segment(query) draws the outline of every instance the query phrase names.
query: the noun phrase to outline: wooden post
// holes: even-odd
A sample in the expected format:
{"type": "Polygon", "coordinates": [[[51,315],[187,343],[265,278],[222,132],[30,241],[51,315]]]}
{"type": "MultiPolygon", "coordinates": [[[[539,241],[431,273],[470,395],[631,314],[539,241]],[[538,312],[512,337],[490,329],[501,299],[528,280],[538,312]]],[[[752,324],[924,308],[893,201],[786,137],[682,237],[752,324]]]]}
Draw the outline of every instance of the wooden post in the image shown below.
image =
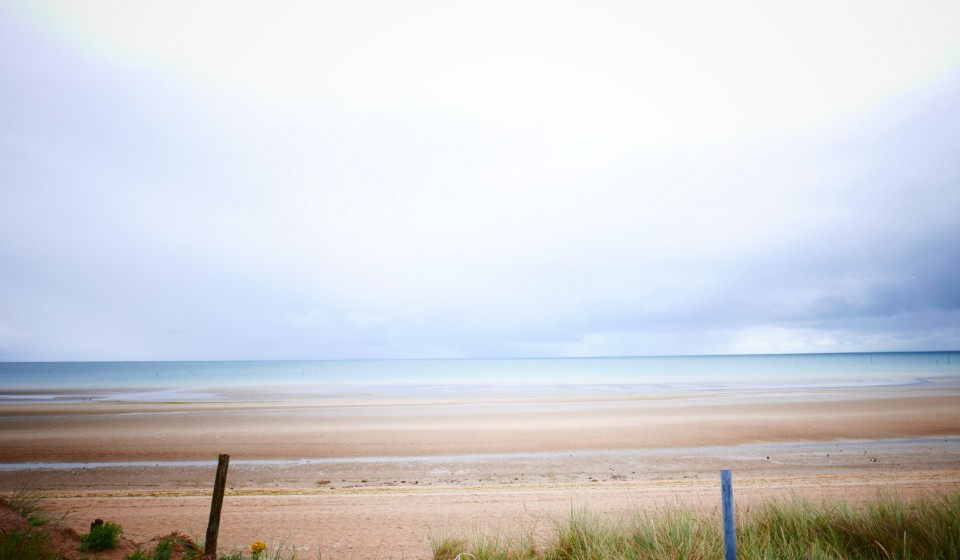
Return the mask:
{"type": "Polygon", "coordinates": [[[208,525],[206,535],[203,559],[215,560],[217,556],[217,545],[219,526],[229,461],[229,455],[225,454],[219,454],[218,463],[208,525]]]}
{"type": "Polygon", "coordinates": [[[730,470],[721,470],[721,486],[722,502],[723,524],[725,555],[725,560],[736,560],[736,538],[734,518],[734,511],[732,485],[732,474],[730,470]]]}

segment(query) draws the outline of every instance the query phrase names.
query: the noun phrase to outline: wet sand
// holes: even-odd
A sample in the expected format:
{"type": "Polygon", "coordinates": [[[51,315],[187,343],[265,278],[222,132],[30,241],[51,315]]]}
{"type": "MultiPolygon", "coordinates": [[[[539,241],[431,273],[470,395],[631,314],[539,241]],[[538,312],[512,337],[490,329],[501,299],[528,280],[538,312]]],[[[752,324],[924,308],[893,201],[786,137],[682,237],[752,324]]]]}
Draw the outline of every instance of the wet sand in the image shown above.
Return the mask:
{"type": "Polygon", "coordinates": [[[41,403],[0,405],[0,491],[31,480],[51,496],[47,503],[81,531],[96,517],[118,520],[132,539],[143,541],[173,530],[203,535],[216,459],[220,452],[232,455],[220,547],[245,546],[257,539],[294,543],[311,558],[319,549],[325,558],[426,558],[430,536],[482,527],[544,531],[574,506],[618,514],[680,502],[713,511],[719,499],[718,470],[733,469],[738,505],[769,496],[841,497],[853,501],[874,497],[879,488],[910,494],[951,491],[960,488],[960,391],[952,389],[916,389],[642,396],[498,396],[284,400],[272,402],[191,403],[41,403]]]}

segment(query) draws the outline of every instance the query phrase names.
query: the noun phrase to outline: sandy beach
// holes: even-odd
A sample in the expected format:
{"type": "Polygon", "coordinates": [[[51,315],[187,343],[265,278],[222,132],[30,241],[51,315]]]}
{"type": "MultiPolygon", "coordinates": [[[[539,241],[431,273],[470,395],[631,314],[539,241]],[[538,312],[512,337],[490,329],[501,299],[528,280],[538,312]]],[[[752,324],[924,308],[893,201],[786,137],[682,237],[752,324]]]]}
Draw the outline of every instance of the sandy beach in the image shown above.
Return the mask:
{"type": "Polygon", "coordinates": [[[713,510],[719,501],[718,470],[732,468],[739,507],[770,497],[840,497],[852,501],[874,497],[880,488],[910,494],[943,492],[960,489],[960,390],[886,389],[855,391],[835,390],[771,393],[634,396],[512,396],[335,398],[197,403],[55,402],[0,404],[0,489],[7,491],[29,480],[50,496],[46,503],[79,532],[95,517],[120,521],[128,537],[142,542],[175,529],[199,536],[204,532],[217,454],[232,455],[221,532],[221,547],[248,546],[253,540],[285,541],[312,558],[318,550],[326,558],[419,558],[428,556],[430,536],[469,532],[475,528],[548,531],[553,520],[578,507],[617,514],[681,503],[713,510]]]}

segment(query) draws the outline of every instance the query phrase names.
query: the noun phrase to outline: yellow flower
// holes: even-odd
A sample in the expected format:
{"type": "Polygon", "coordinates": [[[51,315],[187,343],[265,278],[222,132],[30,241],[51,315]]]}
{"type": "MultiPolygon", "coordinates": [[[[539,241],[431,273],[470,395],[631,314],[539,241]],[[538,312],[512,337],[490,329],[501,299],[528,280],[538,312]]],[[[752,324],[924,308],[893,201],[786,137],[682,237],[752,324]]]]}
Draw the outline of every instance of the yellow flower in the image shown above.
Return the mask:
{"type": "Polygon", "coordinates": [[[262,541],[255,541],[251,546],[251,553],[254,557],[258,557],[266,548],[266,544],[262,541]]]}

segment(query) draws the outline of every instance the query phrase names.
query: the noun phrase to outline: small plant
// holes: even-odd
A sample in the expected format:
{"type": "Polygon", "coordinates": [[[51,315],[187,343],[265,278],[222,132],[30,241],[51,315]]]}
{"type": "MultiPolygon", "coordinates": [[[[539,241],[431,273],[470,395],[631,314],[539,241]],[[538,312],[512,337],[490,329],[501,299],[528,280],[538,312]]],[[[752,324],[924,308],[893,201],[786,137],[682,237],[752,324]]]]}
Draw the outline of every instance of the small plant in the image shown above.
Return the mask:
{"type": "Polygon", "coordinates": [[[250,549],[251,557],[255,560],[259,560],[261,555],[266,549],[266,544],[262,541],[258,540],[252,544],[250,549]]]}
{"type": "Polygon", "coordinates": [[[118,524],[110,522],[92,525],[90,532],[81,536],[81,552],[97,552],[117,547],[122,533],[122,527],[118,524]]]}
{"type": "Polygon", "coordinates": [[[153,560],[170,560],[173,554],[175,546],[175,542],[170,537],[163,537],[157,544],[154,551],[153,560]]]}
{"type": "Polygon", "coordinates": [[[175,532],[160,539],[157,543],[152,554],[145,550],[139,548],[135,551],[125,556],[124,560],[170,560],[176,557],[181,557],[187,560],[195,560],[199,558],[203,551],[188,538],[184,537],[178,533],[175,532]],[[176,556],[179,552],[183,556],[176,556]]]}

